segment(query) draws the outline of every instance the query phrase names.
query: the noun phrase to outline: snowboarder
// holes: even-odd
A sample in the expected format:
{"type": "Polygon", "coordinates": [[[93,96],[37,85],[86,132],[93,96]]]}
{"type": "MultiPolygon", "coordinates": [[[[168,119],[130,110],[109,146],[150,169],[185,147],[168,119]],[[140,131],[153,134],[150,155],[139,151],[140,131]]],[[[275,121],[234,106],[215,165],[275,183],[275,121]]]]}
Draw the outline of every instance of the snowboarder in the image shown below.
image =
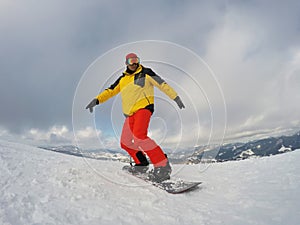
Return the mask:
{"type": "Polygon", "coordinates": [[[123,112],[126,118],[123,126],[120,143],[122,148],[127,151],[129,155],[133,158],[135,165],[131,168],[133,173],[145,173],[148,169],[149,163],[145,155],[146,153],[153,164],[154,168],[150,173],[153,180],[160,182],[164,180],[170,179],[170,175],[172,170],[167,156],[160,147],[156,144],[154,140],[150,139],[147,135],[148,128],[151,116],[154,111],[154,86],[158,88],[173,100],[176,102],[180,109],[186,108],[180,98],[171,86],[170,86],[150,68],[147,68],[140,64],[140,58],[134,53],[130,53],[126,55],[126,69],[123,73],[110,87],[106,89],[93,99],[86,107],[92,113],[95,106],[106,101],[120,92],[121,94],[123,112]]]}

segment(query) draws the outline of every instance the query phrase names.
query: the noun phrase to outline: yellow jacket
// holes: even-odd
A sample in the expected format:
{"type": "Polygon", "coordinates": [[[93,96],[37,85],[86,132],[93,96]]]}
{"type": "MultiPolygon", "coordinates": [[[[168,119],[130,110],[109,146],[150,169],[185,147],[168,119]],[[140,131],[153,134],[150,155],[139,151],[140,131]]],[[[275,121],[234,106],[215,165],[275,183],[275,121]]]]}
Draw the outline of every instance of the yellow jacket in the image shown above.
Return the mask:
{"type": "Polygon", "coordinates": [[[154,85],[158,88],[173,100],[177,97],[177,94],[171,86],[170,86],[160,77],[149,68],[146,68],[141,65],[140,64],[136,71],[132,74],[125,71],[123,73],[110,87],[106,89],[102,92],[96,97],[101,104],[106,101],[110,98],[121,92],[122,104],[123,113],[127,116],[131,116],[137,111],[144,108],[149,109],[152,113],[154,110],[154,85]]]}

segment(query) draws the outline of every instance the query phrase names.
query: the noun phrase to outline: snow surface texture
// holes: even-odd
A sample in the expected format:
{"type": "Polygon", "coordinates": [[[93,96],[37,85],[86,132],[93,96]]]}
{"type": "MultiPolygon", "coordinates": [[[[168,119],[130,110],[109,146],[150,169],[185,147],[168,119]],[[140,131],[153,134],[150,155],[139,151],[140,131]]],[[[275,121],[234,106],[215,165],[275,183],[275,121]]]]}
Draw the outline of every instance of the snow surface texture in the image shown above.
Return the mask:
{"type": "Polygon", "coordinates": [[[174,176],[193,181],[203,181],[199,189],[184,194],[174,195],[165,192],[121,171],[124,163],[86,159],[43,150],[25,145],[0,141],[0,224],[44,224],[94,224],[101,225],[122,224],[126,225],[185,224],[191,225],[212,224],[299,224],[300,218],[300,150],[274,156],[247,160],[212,164],[205,170],[199,165],[174,165],[174,176]]]}

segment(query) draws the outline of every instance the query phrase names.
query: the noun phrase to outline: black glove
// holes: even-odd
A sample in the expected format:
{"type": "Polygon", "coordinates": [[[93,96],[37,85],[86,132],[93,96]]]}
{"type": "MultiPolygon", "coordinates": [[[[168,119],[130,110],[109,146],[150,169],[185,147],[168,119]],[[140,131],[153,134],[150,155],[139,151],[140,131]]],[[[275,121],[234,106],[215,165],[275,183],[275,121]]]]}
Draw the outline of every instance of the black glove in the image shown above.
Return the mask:
{"type": "Polygon", "coordinates": [[[90,113],[94,112],[93,111],[93,107],[94,107],[99,104],[99,100],[98,99],[94,99],[86,106],[87,107],[85,108],[90,110],[90,113]]]}
{"type": "Polygon", "coordinates": [[[180,109],[185,108],[185,107],[179,96],[177,96],[174,100],[177,104],[180,109]]]}

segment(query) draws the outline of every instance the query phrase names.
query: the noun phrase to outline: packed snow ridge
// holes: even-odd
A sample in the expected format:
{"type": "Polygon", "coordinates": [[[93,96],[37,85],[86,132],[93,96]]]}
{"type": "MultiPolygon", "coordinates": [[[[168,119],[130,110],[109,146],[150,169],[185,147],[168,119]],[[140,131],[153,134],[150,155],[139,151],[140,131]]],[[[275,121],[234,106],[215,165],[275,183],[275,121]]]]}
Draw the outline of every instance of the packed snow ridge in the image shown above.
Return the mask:
{"type": "Polygon", "coordinates": [[[188,193],[176,195],[169,194],[130,175],[124,173],[121,169],[125,163],[114,161],[101,161],[52,152],[25,145],[3,141],[0,141],[0,224],[6,225],[41,224],[89,224],[102,225],[121,224],[125,225],[182,224],[196,225],[207,224],[299,224],[300,218],[300,162],[300,150],[269,157],[248,159],[241,161],[230,161],[222,163],[189,165],[173,165],[173,179],[181,178],[185,180],[202,181],[200,188],[188,193]]]}

